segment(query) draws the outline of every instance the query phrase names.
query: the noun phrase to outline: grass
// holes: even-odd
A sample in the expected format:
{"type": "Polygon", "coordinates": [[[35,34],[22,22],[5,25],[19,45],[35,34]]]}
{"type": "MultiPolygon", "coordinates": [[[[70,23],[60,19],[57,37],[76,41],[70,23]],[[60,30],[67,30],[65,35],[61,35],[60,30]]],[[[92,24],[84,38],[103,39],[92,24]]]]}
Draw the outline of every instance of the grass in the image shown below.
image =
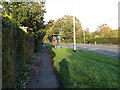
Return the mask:
{"type": "MultiPolygon", "coordinates": [[[[63,47],[65,48],[56,49],[52,50],[55,52],[55,55],[53,59],[54,61],[54,65],[56,69],[57,70],[60,77],[60,79],[63,85],[63,87],[68,88],[115,88],[119,87],[120,89],[120,83],[118,79],[118,60],[119,59],[108,56],[105,56],[101,54],[99,54],[92,52],[77,50],[75,53],[71,48],[63,47]]],[[[49,45],[48,46],[49,48],[49,45]]]]}

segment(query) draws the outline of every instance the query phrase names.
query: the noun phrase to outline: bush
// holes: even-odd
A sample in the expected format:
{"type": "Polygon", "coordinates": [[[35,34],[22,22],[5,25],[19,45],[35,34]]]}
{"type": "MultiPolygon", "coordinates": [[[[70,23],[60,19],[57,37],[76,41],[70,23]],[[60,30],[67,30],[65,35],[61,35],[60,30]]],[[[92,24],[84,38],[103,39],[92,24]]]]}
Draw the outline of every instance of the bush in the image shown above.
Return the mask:
{"type": "Polygon", "coordinates": [[[73,39],[66,39],[61,41],[63,43],[72,43],[73,41],[73,39]]]}
{"type": "Polygon", "coordinates": [[[46,46],[48,50],[52,57],[53,59],[56,55],[52,49],[53,48],[55,47],[51,44],[46,44],[46,46]]]}
{"type": "MultiPolygon", "coordinates": [[[[72,39],[64,39],[66,40],[61,40],[62,43],[73,43],[75,41],[72,39]]],[[[83,39],[77,38],[76,39],[76,43],[83,43],[84,42],[83,39]]]]}

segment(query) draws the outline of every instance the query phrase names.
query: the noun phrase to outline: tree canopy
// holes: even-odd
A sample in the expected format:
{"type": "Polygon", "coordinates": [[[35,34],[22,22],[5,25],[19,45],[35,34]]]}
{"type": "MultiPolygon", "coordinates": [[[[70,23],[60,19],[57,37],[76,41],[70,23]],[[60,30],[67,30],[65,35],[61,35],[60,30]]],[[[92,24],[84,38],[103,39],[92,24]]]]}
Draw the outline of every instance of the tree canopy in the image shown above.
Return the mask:
{"type": "Polygon", "coordinates": [[[93,33],[93,37],[102,38],[114,37],[118,37],[118,30],[112,30],[112,28],[110,28],[107,24],[103,24],[99,26],[98,26],[97,30],[93,33]]]}
{"type": "MultiPolygon", "coordinates": [[[[52,34],[62,34],[62,39],[66,40],[67,39],[73,39],[73,16],[67,15],[64,16],[64,17],[57,19],[59,20],[53,21],[52,20],[52,24],[47,31],[47,35],[49,39],[52,37],[52,34]]],[[[78,21],[80,20],[75,17],[76,32],[76,36],[79,37],[81,36],[82,30],[82,26],[80,21],[78,21]]]]}
{"type": "Polygon", "coordinates": [[[36,46],[38,44],[38,47],[40,47],[39,45],[41,45],[43,37],[44,37],[46,31],[45,30],[44,17],[44,13],[46,13],[46,11],[44,7],[45,4],[44,3],[40,3],[39,5],[39,3],[29,2],[1,2],[3,12],[1,13],[4,15],[8,15],[14,23],[15,23],[19,26],[29,27],[28,28],[28,32],[34,36],[36,46]]]}
{"type": "Polygon", "coordinates": [[[37,30],[45,28],[43,18],[44,20],[44,13],[46,13],[46,10],[44,8],[44,4],[40,4],[31,2],[3,2],[1,3],[3,7],[3,12],[2,12],[5,16],[5,14],[9,15],[12,19],[14,21],[20,26],[30,27],[28,28],[31,30],[33,30],[33,32],[36,32],[37,30]]]}

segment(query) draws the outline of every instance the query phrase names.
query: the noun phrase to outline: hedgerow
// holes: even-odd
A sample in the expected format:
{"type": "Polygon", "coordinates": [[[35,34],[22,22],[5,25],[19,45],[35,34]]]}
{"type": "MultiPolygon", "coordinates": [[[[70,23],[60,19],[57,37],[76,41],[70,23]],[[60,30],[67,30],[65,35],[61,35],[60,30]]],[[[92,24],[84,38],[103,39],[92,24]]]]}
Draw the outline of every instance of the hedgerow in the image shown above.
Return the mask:
{"type": "Polygon", "coordinates": [[[89,43],[94,44],[96,40],[97,45],[98,44],[117,44],[118,46],[119,42],[118,41],[120,38],[116,37],[112,37],[110,38],[94,38],[87,41],[87,43],[89,43]]]}
{"type": "Polygon", "coordinates": [[[30,72],[30,66],[32,59],[32,58],[34,51],[34,40],[32,36],[27,33],[26,33],[15,24],[16,23],[12,21],[12,20],[7,17],[3,16],[2,19],[2,83],[3,81],[2,87],[5,88],[15,88],[22,87],[22,83],[23,83],[29,79],[30,75],[29,76],[30,72]]]}

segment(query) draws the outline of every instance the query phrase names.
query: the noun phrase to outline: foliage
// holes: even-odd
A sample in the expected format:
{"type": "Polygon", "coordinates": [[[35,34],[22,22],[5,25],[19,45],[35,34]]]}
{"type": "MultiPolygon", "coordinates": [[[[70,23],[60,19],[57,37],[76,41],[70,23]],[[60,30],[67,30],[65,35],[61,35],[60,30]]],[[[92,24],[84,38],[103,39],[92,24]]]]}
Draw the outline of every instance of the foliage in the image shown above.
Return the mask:
{"type": "Polygon", "coordinates": [[[91,33],[91,38],[88,39],[86,43],[90,43],[94,44],[96,40],[97,44],[117,44],[118,46],[119,34],[118,33],[119,29],[115,30],[112,30],[107,24],[103,24],[99,26],[98,27],[96,31],[91,33]]]}
{"type": "Polygon", "coordinates": [[[118,79],[118,66],[119,68],[118,61],[120,61],[116,58],[112,58],[114,57],[107,56],[100,54],[99,54],[92,52],[78,50],[75,52],[70,48],[63,48],[59,49],[52,50],[54,51],[56,55],[54,59],[54,65],[58,72],[62,81],[61,81],[63,84],[65,89],[66,88],[117,88],[119,87],[120,89],[120,83],[118,79]],[[66,73],[68,77],[66,79],[66,73]],[[68,84],[64,83],[64,82],[68,82],[68,84]],[[66,60],[63,60],[64,59],[66,60]]]}
{"type": "Polygon", "coordinates": [[[35,62],[35,57],[33,56],[31,60],[30,62],[29,60],[29,64],[25,64],[24,70],[20,73],[21,75],[19,76],[22,76],[17,78],[17,82],[15,86],[13,87],[16,88],[27,88],[27,84],[29,83],[31,78],[32,78],[32,71],[31,67],[35,62]]]}
{"type": "Polygon", "coordinates": [[[53,58],[56,56],[52,49],[55,47],[51,44],[46,44],[46,46],[48,50],[52,57],[53,58]]]}
{"type": "Polygon", "coordinates": [[[53,26],[54,22],[54,20],[49,20],[47,24],[46,25],[46,29],[48,29],[53,26]]]}
{"type": "Polygon", "coordinates": [[[31,28],[35,31],[36,29],[39,30],[39,29],[44,27],[43,26],[44,20],[43,22],[44,17],[43,17],[45,12],[47,12],[43,9],[44,5],[42,4],[35,3],[29,2],[30,3],[26,2],[3,2],[1,3],[3,7],[3,15],[7,15],[6,14],[11,16],[14,21],[17,22],[18,25],[21,26],[25,26],[31,28]]]}
{"type": "Polygon", "coordinates": [[[30,77],[28,77],[29,75],[28,71],[30,71],[29,66],[29,62],[30,64],[31,60],[34,50],[34,40],[32,36],[27,33],[26,33],[21,29],[11,20],[7,17],[3,16],[5,17],[2,17],[2,27],[3,25],[2,30],[2,54],[3,52],[2,59],[2,70],[3,78],[2,76],[3,80],[3,88],[16,88],[14,87],[18,88],[22,86],[20,85],[18,84],[21,83],[22,83],[30,77]]]}
{"type": "Polygon", "coordinates": [[[97,44],[114,44],[119,45],[118,39],[120,39],[120,38],[114,37],[112,38],[94,38],[87,41],[87,43],[95,44],[95,40],[97,44]]]}
{"type": "Polygon", "coordinates": [[[103,24],[97,27],[99,28],[94,32],[93,33],[93,37],[96,37],[96,35],[100,37],[101,38],[106,38],[110,37],[108,38],[113,37],[118,37],[118,30],[112,30],[107,24],[103,24]]]}
{"type": "Polygon", "coordinates": [[[9,15],[14,22],[18,24],[16,25],[28,27],[28,32],[32,35],[34,36],[35,44],[35,51],[39,50],[41,45],[38,44],[42,44],[42,40],[44,36],[46,31],[42,29],[45,29],[44,20],[44,13],[46,13],[46,10],[44,8],[44,3],[38,4],[39,3],[27,2],[1,2],[2,7],[3,6],[2,10],[3,8],[3,15],[9,15]]]}
{"type": "MultiPolygon", "coordinates": [[[[57,34],[61,33],[62,35],[61,39],[62,37],[64,40],[68,39],[72,39],[73,37],[73,16],[65,15],[64,17],[60,18],[56,21],[53,22],[52,20],[52,24],[53,23],[49,29],[47,31],[47,36],[50,41],[52,40],[52,34],[57,34]]],[[[82,31],[82,27],[80,22],[79,19],[78,20],[75,16],[76,23],[75,21],[76,27],[76,31],[77,35],[76,33],[77,39],[80,39],[82,31]]]]}
{"type": "Polygon", "coordinates": [[[46,44],[46,46],[48,50],[52,50],[53,47],[55,47],[51,44],[46,44]]]}
{"type": "Polygon", "coordinates": [[[118,36],[120,39],[120,26],[118,29],[118,36]]]}
{"type": "MultiPolygon", "coordinates": [[[[108,42],[109,43],[113,44],[117,44],[117,41],[115,40],[118,40],[119,35],[118,33],[120,29],[112,30],[112,28],[110,28],[107,24],[103,24],[99,26],[98,27],[95,32],[89,32],[89,31],[88,27],[86,30],[82,30],[82,26],[79,20],[76,17],[76,42],[79,43],[83,43],[84,41],[84,36],[85,38],[85,43],[93,43],[93,40],[98,40],[96,41],[103,40],[99,43],[103,43],[103,44],[108,42]],[[106,39],[102,40],[104,38],[108,38],[110,39],[106,39]],[[102,38],[102,39],[98,39],[101,38],[102,38]],[[108,40],[110,41],[107,41],[108,40]]],[[[72,43],[73,41],[73,25],[72,16],[66,15],[64,17],[60,18],[56,21],[52,20],[50,20],[46,26],[47,26],[47,29],[46,34],[44,38],[44,41],[49,42],[47,41],[52,41],[52,34],[57,34],[61,33],[62,34],[61,38],[61,42],[64,43],[72,43]]]]}
{"type": "Polygon", "coordinates": [[[45,25],[46,31],[46,33],[43,40],[44,40],[44,42],[52,41],[52,39],[50,35],[52,35],[51,31],[50,33],[51,30],[50,29],[53,25],[54,24],[54,20],[49,20],[47,24],[45,25]]]}

